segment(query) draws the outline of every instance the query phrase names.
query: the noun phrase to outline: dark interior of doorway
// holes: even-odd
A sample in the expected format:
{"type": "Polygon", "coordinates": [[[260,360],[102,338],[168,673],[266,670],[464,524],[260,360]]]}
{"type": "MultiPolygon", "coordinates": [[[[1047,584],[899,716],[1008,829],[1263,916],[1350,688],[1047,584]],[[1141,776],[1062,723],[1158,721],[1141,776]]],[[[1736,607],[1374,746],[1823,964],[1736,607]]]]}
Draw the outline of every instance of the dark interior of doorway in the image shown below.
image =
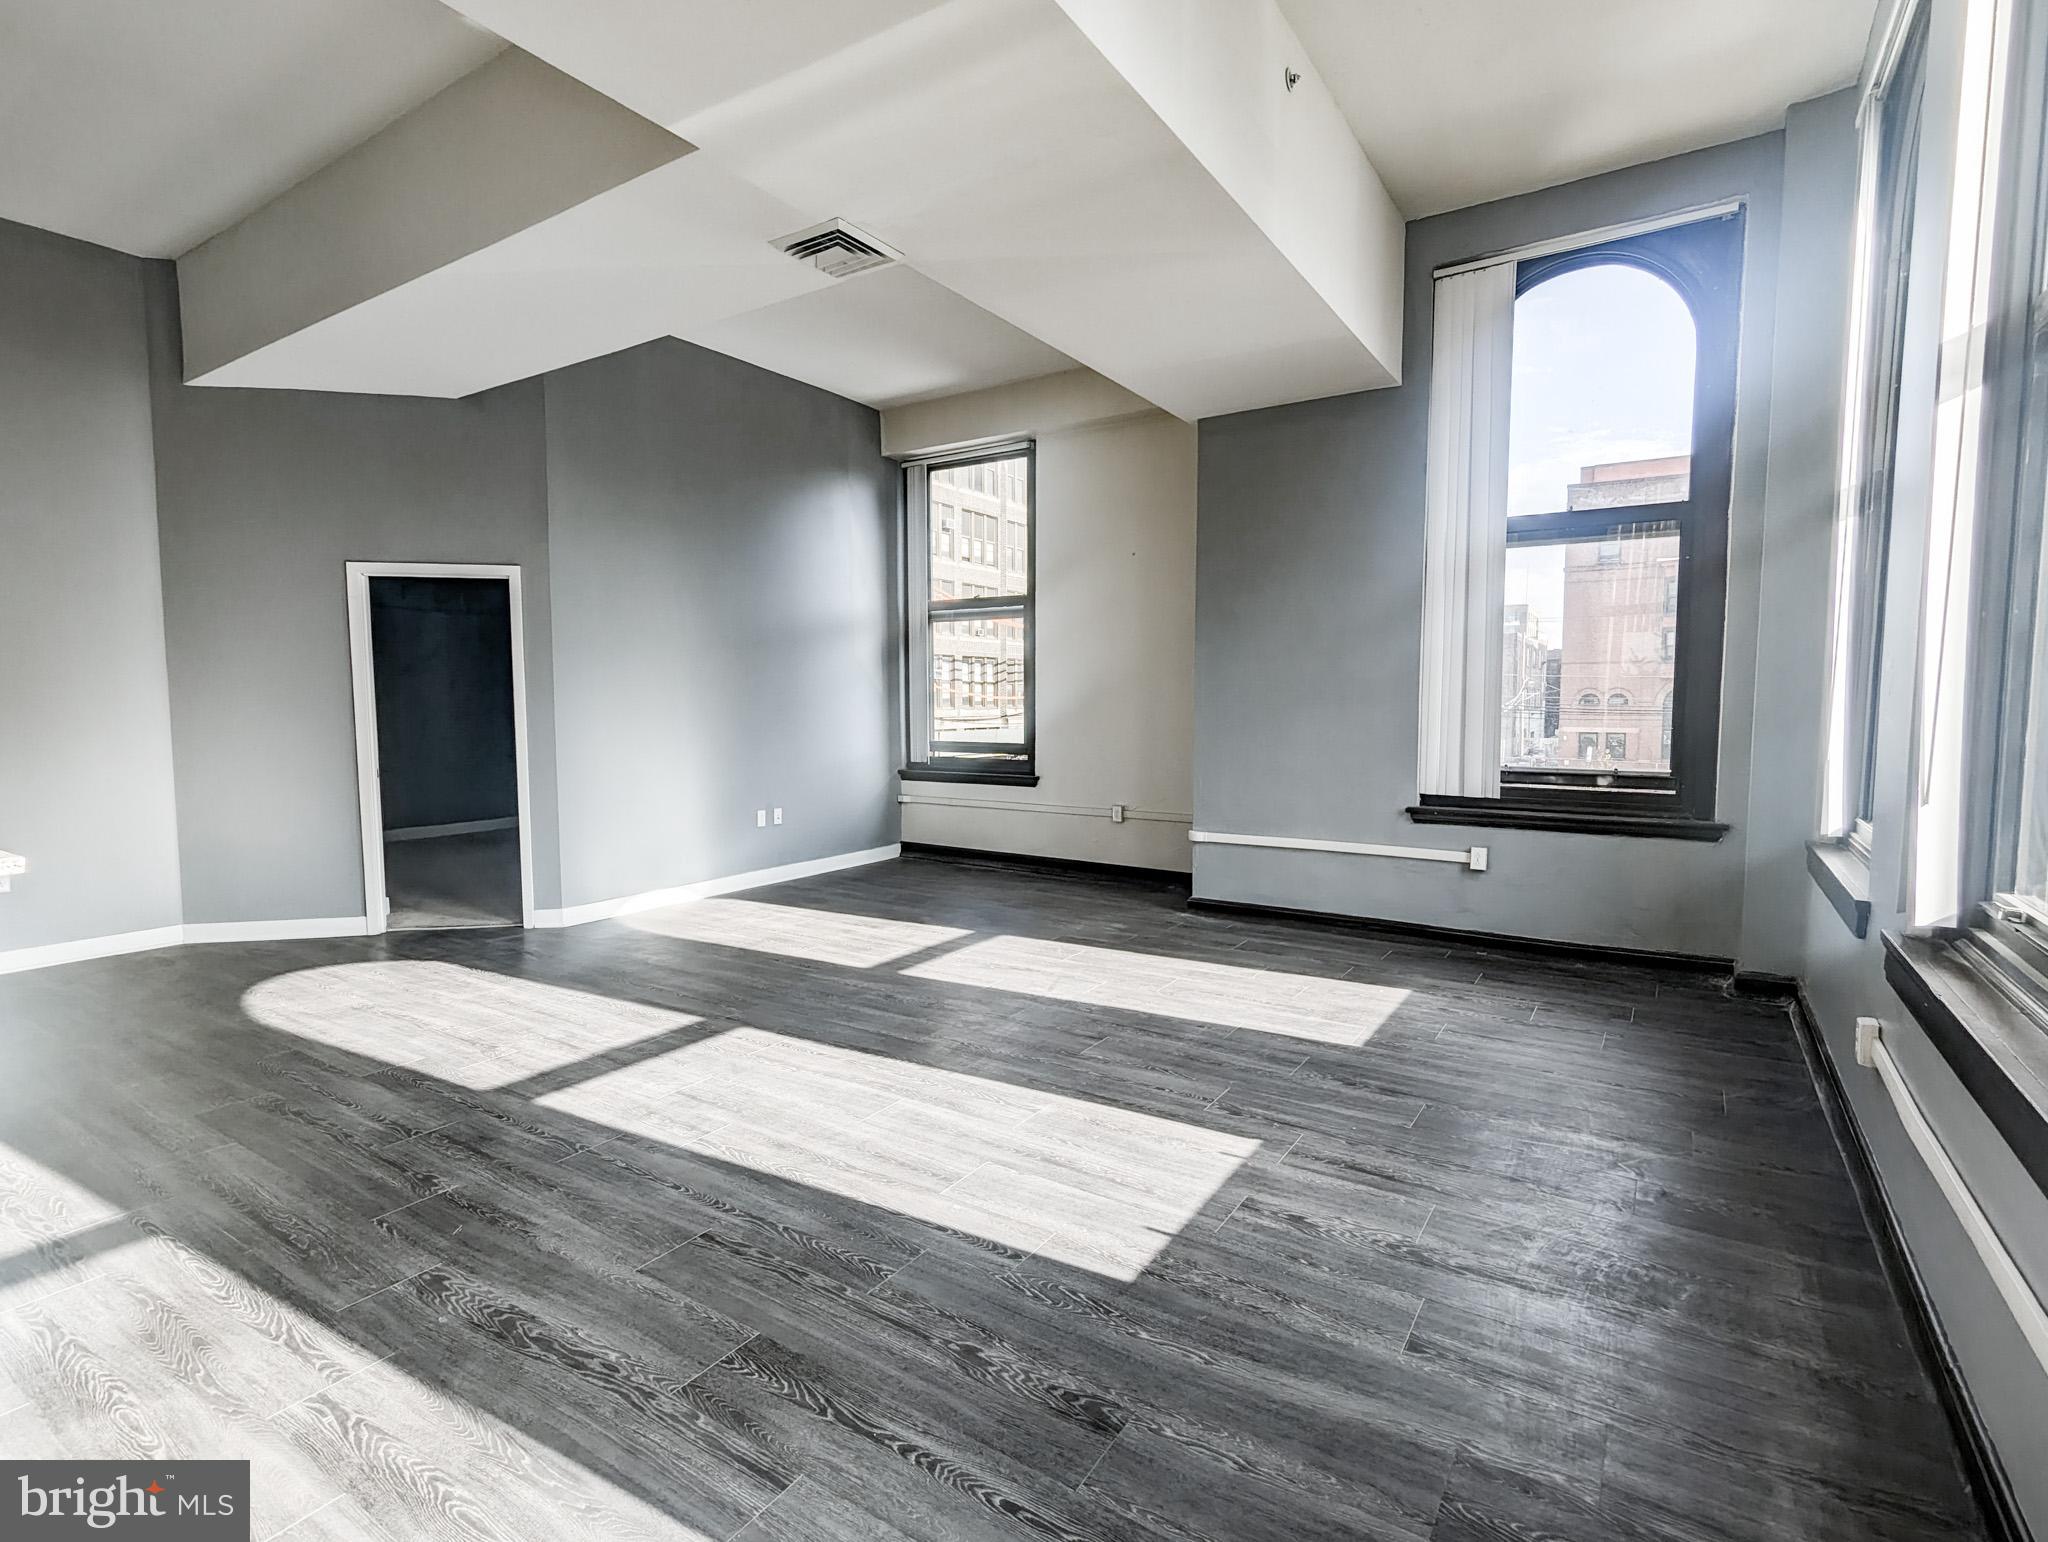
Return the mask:
{"type": "Polygon", "coordinates": [[[520,925],[521,916],[518,809],[509,586],[503,578],[371,577],[370,600],[388,925],[393,930],[520,925]]]}

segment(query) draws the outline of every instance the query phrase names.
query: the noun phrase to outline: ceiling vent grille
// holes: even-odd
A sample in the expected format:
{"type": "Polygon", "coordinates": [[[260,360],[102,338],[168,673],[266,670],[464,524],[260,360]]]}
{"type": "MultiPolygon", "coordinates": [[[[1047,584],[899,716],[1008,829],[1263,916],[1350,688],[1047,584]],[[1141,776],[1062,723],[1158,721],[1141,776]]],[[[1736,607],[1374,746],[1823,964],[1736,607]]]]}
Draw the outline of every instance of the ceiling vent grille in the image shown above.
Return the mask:
{"type": "Polygon", "coordinates": [[[835,219],[777,240],[771,243],[792,257],[809,264],[828,277],[839,278],[896,262],[901,254],[884,243],[841,220],[835,219]]]}

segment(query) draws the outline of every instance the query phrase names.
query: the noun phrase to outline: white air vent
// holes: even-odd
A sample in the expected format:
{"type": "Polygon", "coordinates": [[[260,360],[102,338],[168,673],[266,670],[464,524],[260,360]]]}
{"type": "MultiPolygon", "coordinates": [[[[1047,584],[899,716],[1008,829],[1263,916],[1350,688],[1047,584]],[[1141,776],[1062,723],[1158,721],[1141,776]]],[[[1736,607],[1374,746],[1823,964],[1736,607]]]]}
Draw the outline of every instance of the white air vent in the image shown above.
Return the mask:
{"type": "Polygon", "coordinates": [[[898,261],[901,253],[841,220],[835,219],[777,240],[772,243],[790,256],[810,264],[828,277],[839,278],[898,261]]]}

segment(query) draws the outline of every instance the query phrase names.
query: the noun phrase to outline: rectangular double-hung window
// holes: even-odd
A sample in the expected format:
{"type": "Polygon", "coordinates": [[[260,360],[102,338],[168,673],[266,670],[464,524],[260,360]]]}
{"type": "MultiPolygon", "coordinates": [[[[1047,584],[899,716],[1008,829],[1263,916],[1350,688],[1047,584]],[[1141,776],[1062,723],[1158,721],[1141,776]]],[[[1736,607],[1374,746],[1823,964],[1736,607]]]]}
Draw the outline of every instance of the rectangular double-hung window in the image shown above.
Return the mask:
{"type": "Polygon", "coordinates": [[[1744,214],[1734,206],[1618,236],[1497,260],[1438,275],[1431,390],[1419,801],[1409,814],[1421,822],[1498,824],[1604,833],[1716,838],[1715,792],[1727,538],[1744,214]]]}
{"type": "Polygon", "coordinates": [[[907,778],[1018,781],[1034,777],[1032,540],[1035,492],[1033,447],[1024,443],[905,465],[908,636],[906,642],[908,717],[907,778]]]}
{"type": "Polygon", "coordinates": [[[1922,3],[1907,27],[1872,97],[1864,125],[1843,437],[1840,454],[1825,773],[1820,820],[1823,835],[1837,838],[1867,858],[1879,786],[1875,752],[1888,550],[1893,526],[1894,471],[1901,430],[1900,387],[1908,354],[1907,304],[1911,282],[1930,9],[1922,3]]]}
{"type": "Polygon", "coordinates": [[[2011,80],[1996,81],[1990,109],[2006,143],[2008,162],[1986,181],[1996,202],[1986,223],[1995,233],[1984,271],[1988,343],[1981,551],[1975,556],[1974,637],[1966,694],[1972,710],[1963,745],[1962,837],[1956,907],[1966,954],[2048,1032],[2048,0],[2017,5],[2013,38],[2004,52],[2013,65],[2011,80]]]}

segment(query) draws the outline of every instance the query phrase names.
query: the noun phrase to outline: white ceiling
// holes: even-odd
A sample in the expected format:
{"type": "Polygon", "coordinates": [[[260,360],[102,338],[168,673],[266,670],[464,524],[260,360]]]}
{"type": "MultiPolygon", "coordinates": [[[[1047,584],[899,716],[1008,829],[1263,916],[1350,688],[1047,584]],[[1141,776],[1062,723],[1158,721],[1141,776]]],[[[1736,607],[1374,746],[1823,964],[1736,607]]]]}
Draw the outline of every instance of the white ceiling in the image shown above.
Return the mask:
{"type": "Polygon", "coordinates": [[[1270,0],[1193,0],[1159,11],[1124,0],[832,0],[827,21],[812,0],[577,0],[456,0],[468,17],[515,47],[179,261],[188,366],[200,383],[458,396],[668,331],[880,406],[1086,365],[1185,419],[1389,384],[1399,368],[1400,220],[1326,90],[1311,78],[1289,93],[1280,60],[1300,51],[1270,0]],[[904,272],[832,284],[772,248],[773,237],[843,216],[901,251],[904,272]],[[622,183],[562,151],[554,121],[589,129],[594,155],[652,132],[679,158],[622,183]],[[566,166],[574,207],[551,201],[529,228],[472,217],[527,185],[543,149],[566,166]]]}
{"type": "Polygon", "coordinates": [[[1878,0],[1278,0],[1396,202],[1412,219],[1778,128],[1789,105],[1849,84],[1857,75],[1878,0]]]}
{"type": "Polygon", "coordinates": [[[1072,369],[1071,358],[904,265],[866,274],[774,304],[677,331],[687,340],[819,387],[885,409],[1072,369]]]}
{"type": "Polygon", "coordinates": [[[427,0],[0,0],[0,217],[146,256],[178,256],[278,194],[495,54],[503,42],[427,0]]]}
{"type": "MultiPolygon", "coordinates": [[[[1386,189],[1407,216],[1438,212],[1778,127],[1786,106],[1854,78],[1877,0],[1277,0],[1020,0],[450,0],[468,19],[434,0],[0,0],[0,216],[144,255],[183,255],[333,164],[514,42],[600,94],[606,107],[679,133],[698,154],[247,351],[207,377],[220,383],[455,395],[667,332],[881,407],[1087,366],[1187,418],[1382,384],[1399,359],[1340,303],[1329,275],[1374,273],[1398,318],[1399,222],[1387,212],[1383,250],[1344,221],[1386,189]],[[767,237],[842,215],[905,250],[903,266],[831,285],[787,262],[767,237]],[[1281,56],[1305,71],[1300,91],[1279,87],[1281,56]]],[[[261,274],[235,273],[215,300],[244,306],[261,274]]],[[[477,160],[477,188],[506,176],[477,160]]]]}

